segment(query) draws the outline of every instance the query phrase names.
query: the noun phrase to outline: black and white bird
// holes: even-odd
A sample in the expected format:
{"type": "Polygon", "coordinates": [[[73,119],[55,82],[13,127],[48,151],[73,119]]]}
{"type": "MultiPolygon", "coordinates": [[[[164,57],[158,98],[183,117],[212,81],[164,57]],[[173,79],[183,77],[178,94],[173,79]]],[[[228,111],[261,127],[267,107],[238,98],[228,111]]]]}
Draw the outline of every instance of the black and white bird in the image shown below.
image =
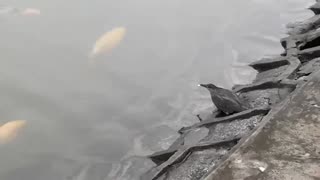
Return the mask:
{"type": "Polygon", "coordinates": [[[213,84],[201,84],[197,85],[200,86],[204,87],[208,89],[211,95],[211,98],[214,104],[217,108],[219,110],[228,115],[231,114],[243,111],[247,109],[243,104],[237,95],[231,91],[227,89],[225,89],[218,87],[213,84]]]}

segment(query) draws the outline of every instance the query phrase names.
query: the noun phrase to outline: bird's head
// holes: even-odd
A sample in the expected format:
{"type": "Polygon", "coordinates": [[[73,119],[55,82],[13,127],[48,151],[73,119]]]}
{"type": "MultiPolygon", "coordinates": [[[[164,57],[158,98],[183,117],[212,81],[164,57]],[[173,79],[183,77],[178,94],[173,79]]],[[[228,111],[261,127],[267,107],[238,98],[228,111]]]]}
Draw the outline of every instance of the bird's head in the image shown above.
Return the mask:
{"type": "Polygon", "coordinates": [[[200,84],[197,86],[201,86],[204,87],[208,89],[217,89],[218,87],[213,84],[200,84]]]}

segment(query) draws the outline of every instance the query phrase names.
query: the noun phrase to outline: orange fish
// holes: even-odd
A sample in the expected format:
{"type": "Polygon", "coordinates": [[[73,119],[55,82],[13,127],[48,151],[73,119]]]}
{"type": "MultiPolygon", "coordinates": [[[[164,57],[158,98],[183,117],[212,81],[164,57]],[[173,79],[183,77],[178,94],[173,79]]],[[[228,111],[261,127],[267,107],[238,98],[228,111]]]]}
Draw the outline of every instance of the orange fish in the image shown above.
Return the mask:
{"type": "Polygon", "coordinates": [[[9,142],[15,138],[18,134],[21,128],[23,128],[25,126],[26,122],[25,120],[15,120],[6,123],[1,126],[0,127],[0,143],[5,143],[9,142]]]}
{"type": "Polygon", "coordinates": [[[31,8],[28,8],[24,9],[22,12],[21,10],[21,15],[28,16],[36,16],[41,14],[40,10],[38,9],[31,8]]]}
{"type": "Polygon", "coordinates": [[[123,27],[119,27],[112,29],[113,30],[107,32],[97,39],[90,54],[90,57],[94,57],[100,54],[109,52],[115,48],[120,44],[124,37],[126,33],[126,29],[123,27]]]}

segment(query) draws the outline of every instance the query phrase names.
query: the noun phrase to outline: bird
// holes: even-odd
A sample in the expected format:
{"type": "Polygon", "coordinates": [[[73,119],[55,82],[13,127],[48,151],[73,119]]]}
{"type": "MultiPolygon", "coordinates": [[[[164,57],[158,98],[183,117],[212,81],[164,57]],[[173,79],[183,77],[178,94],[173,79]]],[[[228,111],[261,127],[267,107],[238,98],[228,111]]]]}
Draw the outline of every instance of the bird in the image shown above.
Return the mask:
{"type": "Polygon", "coordinates": [[[11,141],[15,138],[16,138],[20,130],[26,125],[26,121],[24,120],[13,120],[15,121],[10,121],[0,126],[0,144],[2,144],[7,143],[11,141]]]}
{"type": "Polygon", "coordinates": [[[225,114],[228,115],[246,110],[247,109],[236,94],[231,91],[230,90],[218,87],[216,85],[212,84],[201,84],[197,85],[200,86],[204,87],[209,90],[213,104],[217,107],[217,109],[221,111],[225,114]]]}

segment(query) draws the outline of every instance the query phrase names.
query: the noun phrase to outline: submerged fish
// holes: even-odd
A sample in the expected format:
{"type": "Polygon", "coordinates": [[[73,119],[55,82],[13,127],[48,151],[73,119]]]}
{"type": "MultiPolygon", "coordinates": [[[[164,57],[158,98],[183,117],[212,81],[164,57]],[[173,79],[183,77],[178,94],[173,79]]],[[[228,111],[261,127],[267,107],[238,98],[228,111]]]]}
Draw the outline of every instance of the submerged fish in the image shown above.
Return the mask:
{"type": "Polygon", "coordinates": [[[20,8],[8,6],[0,6],[0,14],[5,14],[3,15],[10,14],[16,15],[29,16],[33,16],[40,15],[40,11],[39,9],[31,8],[20,9],[20,8]]]}
{"type": "Polygon", "coordinates": [[[112,29],[113,30],[107,32],[97,39],[90,54],[90,57],[94,57],[102,53],[106,53],[111,51],[113,49],[118,46],[123,39],[126,33],[126,29],[123,27],[119,27],[112,29]]]}
{"type": "Polygon", "coordinates": [[[14,120],[16,121],[11,121],[6,123],[1,126],[0,127],[0,143],[6,143],[14,139],[17,135],[20,129],[24,127],[26,123],[26,121],[24,120],[14,120]]]}
{"type": "Polygon", "coordinates": [[[23,10],[22,10],[20,14],[26,16],[33,16],[40,15],[40,13],[41,13],[39,9],[31,8],[27,8],[23,10]]]}

